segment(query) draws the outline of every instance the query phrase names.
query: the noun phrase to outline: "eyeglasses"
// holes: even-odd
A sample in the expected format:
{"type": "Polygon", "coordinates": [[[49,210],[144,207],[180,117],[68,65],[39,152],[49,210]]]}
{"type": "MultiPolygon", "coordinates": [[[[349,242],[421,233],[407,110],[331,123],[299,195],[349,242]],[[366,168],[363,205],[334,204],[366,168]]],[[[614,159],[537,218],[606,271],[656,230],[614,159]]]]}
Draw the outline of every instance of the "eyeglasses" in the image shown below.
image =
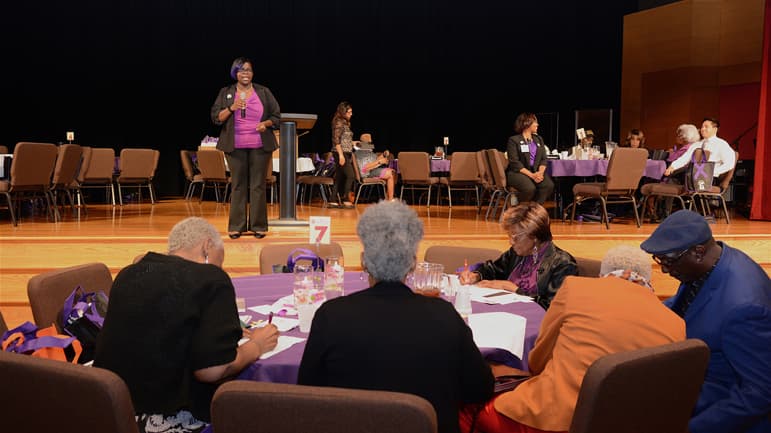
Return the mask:
{"type": "Polygon", "coordinates": [[[523,231],[515,234],[510,234],[509,237],[511,243],[516,243],[520,240],[523,235],[527,235],[528,233],[523,231]]]}
{"type": "Polygon", "coordinates": [[[238,73],[251,73],[254,71],[251,69],[247,68],[243,68],[238,70],[238,73]]]}
{"type": "Polygon", "coordinates": [[[652,255],[653,259],[657,264],[666,266],[671,267],[675,265],[687,252],[691,250],[691,248],[686,249],[680,252],[680,253],[673,257],[668,256],[664,256],[652,255]]]}

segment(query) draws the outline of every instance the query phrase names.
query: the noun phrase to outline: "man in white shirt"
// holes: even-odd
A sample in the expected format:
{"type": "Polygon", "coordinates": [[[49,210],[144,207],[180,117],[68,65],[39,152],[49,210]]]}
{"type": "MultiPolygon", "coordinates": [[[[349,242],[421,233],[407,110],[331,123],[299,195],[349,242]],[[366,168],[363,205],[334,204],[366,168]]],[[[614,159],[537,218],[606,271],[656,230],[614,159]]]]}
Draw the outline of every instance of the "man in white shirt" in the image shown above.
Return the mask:
{"type": "Polygon", "coordinates": [[[702,124],[700,131],[703,140],[699,143],[694,143],[685,153],[675,160],[672,163],[665,171],[664,176],[670,176],[673,172],[686,166],[691,162],[692,156],[696,149],[703,149],[707,152],[708,160],[715,162],[715,166],[713,174],[715,178],[733,169],[736,163],[736,154],[733,148],[724,140],[716,136],[719,126],[719,121],[714,118],[705,118],[702,124]]]}

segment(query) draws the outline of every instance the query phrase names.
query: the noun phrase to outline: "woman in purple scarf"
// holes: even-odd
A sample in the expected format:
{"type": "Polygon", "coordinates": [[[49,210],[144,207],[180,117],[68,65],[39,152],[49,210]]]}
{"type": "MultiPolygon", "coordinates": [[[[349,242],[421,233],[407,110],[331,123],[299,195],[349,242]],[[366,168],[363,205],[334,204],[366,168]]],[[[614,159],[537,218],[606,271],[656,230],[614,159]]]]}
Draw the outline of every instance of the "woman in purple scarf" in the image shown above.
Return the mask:
{"type": "Polygon", "coordinates": [[[476,269],[463,271],[460,276],[461,283],[511,291],[531,297],[546,310],[567,275],[579,275],[575,259],[568,253],[553,244],[548,213],[540,204],[533,202],[524,202],[506,211],[503,217],[503,228],[508,234],[511,247],[496,260],[490,260],[479,265],[476,269]]]}

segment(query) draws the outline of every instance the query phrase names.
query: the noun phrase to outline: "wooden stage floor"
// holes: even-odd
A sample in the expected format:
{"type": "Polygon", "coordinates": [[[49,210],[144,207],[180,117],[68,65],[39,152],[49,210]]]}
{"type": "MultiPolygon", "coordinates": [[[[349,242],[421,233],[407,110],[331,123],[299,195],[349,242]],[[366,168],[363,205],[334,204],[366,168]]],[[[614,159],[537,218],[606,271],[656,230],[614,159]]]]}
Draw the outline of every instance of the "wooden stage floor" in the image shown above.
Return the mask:
{"type": "MultiPolygon", "coordinates": [[[[116,206],[89,203],[88,213],[72,214],[67,208],[60,223],[47,222],[44,215],[24,216],[18,227],[12,227],[7,211],[0,210],[0,308],[10,327],[32,319],[26,292],[27,280],[37,273],[68,266],[98,261],[106,264],[114,275],[137,255],[147,251],[165,252],[167,231],[178,221],[188,216],[200,216],[206,218],[221,230],[225,242],[226,254],[224,268],[233,277],[259,273],[259,251],[267,243],[308,242],[308,227],[271,227],[268,237],[262,240],[246,237],[231,241],[226,235],[228,206],[210,201],[188,201],[176,198],[162,200],[154,205],[147,203],[116,206]]],[[[444,206],[413,206],[425,223],[425,235],[417,255],[421,259],[426,248],[437,244],[506,249],[510,244],[497,221],[488,221],[471,206],[455,206],[451,210],[444,206]]],[[[576,256],[601,259],[608,248],[620,244],[638,245],[656,228],[655,224],[645,223],[639,230],[631,219],[616,219],[608,230],[597,222],[567,223],[552,221],[552,230],[556,244],[576,256]]],[[[734,214],[730,225],[721,220],[711,227],[716,238],[744,251],[771,273],[771,222],[750,221],[740,215],[734,214]]],[[[348,270],[360,270],[360,245],[355,231],[358,216],[368,204],[360,204],[356,210],[325,209],[316,204],[297,206],[297,219],[307,221],[309,216],[332,216],[332,240],[343,245],[345,265],[348,270]]],[[[654,265],[653,284],[658,295],[664,299],[674,293],[678,284],[654,265]]],[[[279,204],[269,205],[269,219],[279,218],[279,204]]]]}

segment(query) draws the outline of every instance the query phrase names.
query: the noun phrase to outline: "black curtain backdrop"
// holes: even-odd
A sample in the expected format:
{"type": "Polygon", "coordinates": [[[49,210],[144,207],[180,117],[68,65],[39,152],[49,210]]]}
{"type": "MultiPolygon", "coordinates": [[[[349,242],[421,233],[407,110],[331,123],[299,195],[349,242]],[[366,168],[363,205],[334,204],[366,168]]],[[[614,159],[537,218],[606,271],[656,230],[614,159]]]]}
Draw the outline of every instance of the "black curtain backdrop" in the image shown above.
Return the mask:
{"type": "Polygon", "coordinates": [[[64,142],[66,130],[75,131],[77,144],[99,147],[150,147],[162,151],[157,186],[160,195],[180,195],[184,184],[178,150],[196,148],[204,136],[219,134],[211,122],[208,111],[220,87],[230,84],[229,69],[233,59],[244,55],[254,60],[255,81],[271,88],[284,112],[316,113],[319,119],[314,129],[300,140],[300,153],[326,151],[330,148],[330,120],[338,101],[347,100],[354,106],[353,133],[370,132],[378,150],[430,150],[449,135],[450,151],[497,147],[503,150],[518,112],[560,113],[560,143],[546,143],[551,147],[573,144],[573,109],[611,108],[619,113],[623,15],[637,11],[637,1],[561,0],[520,1],[488,0],[461,2],[454,0],[261,0],[71,2],[45,1],[19,1],[4,6],[2,95],[6,113],[0,129],[0,143],[11,147],[18,141],[64,142]]]}

